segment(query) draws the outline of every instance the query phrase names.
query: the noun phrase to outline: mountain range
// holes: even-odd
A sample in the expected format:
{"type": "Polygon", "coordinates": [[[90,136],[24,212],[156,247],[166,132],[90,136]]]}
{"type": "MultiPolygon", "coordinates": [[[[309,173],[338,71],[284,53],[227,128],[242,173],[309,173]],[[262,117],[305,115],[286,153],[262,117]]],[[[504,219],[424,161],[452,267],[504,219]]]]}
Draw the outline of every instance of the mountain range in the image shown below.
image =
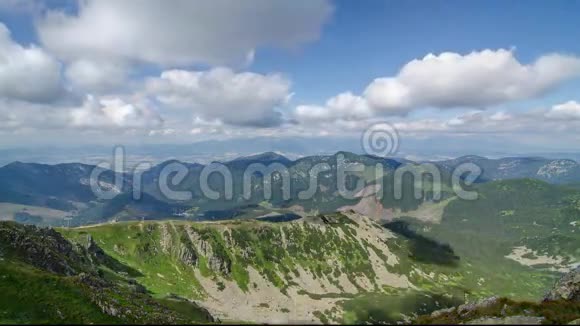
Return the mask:
{"type": "MultiPolygon", "coordinates": [[[[346,179],[347,187],[352,188],[359,179],[370,185],[378,183],[372,171],[377,162],[384,166],[385,180],[387,185],[392,181],[393,171],[402,166],[413,166],[424,163],[432,163],[441,171],[444,193],[449,192],[450,174],[459,164],[472,163],[480,167],[483,173],[476,181],[480,183],[499,180],[530,178],[575,188],[580,176],[580,163],[570,160],[535,158],[512,158],[492,159],[476,156],[466,156],[451,160],[428,162],[413,162],[408,160],[381,158],[344,152],[333,155],[310,156],[292,160],[272,152],[240,158],[223,163],[233,175],[233,200],[213,200],[205,198],[200,187],[200,174],[206,165],[170,160],[157,165],[142,173],[143,196],[136,200],[132,195],[133,176],[128,173],[119,173],[103,169],[98,183],[103,187],[118,192],[117,197],[109,200],[101,200],[92,192],[89,181],[95,166],[73,163],[50,165],[16,162],[0,167],[0,218],[9,220],[34,221],[42,225],[82,225],[113,220],[140,219],[156,219],[164,217],[185,217],[189,219],[200,220],[240,217],[255,217],[275,212],[282,214],[306,211],[332,212],[346,206],[364,206],[373,205],[372,210],[399,208],[404,210],[417,208],[421,201],[406,197],[401,200],[394,199],[392,195],[385,196],[380,204],[368,202],[368,198],[349,200],[338,195],[336,156],[341,155],[347,164],[360,164],[366,167],[362,174],[351,173],[346,179]],[[255,175],[255,186],[249,199],[242,198],[243,173],[251,163],[273,164],[279,163],[287,167],[290,172],[292,191],[288,199],[279,191],[281,180],[274,180],[272,198],[265,198],[263,191],[263,176],[255,175]],[[179,163],[188,169],[187,178],[171,189],[192,192],[191,199],[183,201],[168,200],[158,187],[161,169],[173,163],[179,163]],[[309,187],[309,172],[312,167],[322,163],[330,164],[331,170],[320,173],[318,180],[318,190],[310,200],[300,200],[298,194],[309,187]],[[114,185],[115,176],[121,180],[120,187],[114,185]]],[[[213,189],[224,190],[224,181],[218,174],[209,177],[209,186],[213,189]]]]}
{"type": "MultiPolygon", "coordinates": [[[[564,274],[580,264],[580,197],[578,165],[575,161],[534,158],[487,159],[476,155],[438,162],[415,162],[340,152],[334,155],[321,155],[292,160],[272,152],[223,162],[235,180],[231,200],[204,198],[198,182],[205,165],[171,160],[142,172],[143,192],[138,200],[133,197],[134,181],[131,174],[103,170],[99,183],[117,194],[111,199],[101,199],[91,191],[90,182],[93,166],[80,164],[41,165],[15,162],[0,169],[0,230],[0,323],[196,323],[239,322],[262,323],[425,323],[487,321],[521,315],[536,322],[567,322],[580,318],[580,305],[571,301],[551,301],[545,304],[535,303],[564,274]],[[240,184],[245,171],[252,163],[281,164],[288,168],[292,189],[287,199],[280,189],[282,179],[272,178],[272,198],[264,198],[263,175],[253,173],[252,195],[245,199],[240,184]],[[403,177],[403,197],[394,196],[394,172],[399,168],[424,169],[424,163],[432,163],[441,170],[441,195],[435,199],[434,185],[439,181],[429,179],[419,185],[403,177]],[[477,200],[463,200],[456,195],[450,182],[453,169],[463,163],[477,164],[484,171],[469,189],[479,194],[477,200]],[[189,171],[186,178],[171,189],[192,191],[192,198],[179,201],[166,199],[157,184],[162,170],[173,163],[180,163],[189,171]],[[339,195],[337,170],[355,164],[365,167],[358,173],[350,172],[345,179],[349,190],[361,179],[368,185],[349,199],[339,195]],[[316,194],[303,200],[298,194],[309,187],[309,168],[325,162],[331,169],[318,175],[316,194]],[[385,170],[381,180],[373,172],[378,162],[385,170]],[[422,197],[414,197],[418,185],[422,197]],[[374,196],[384,187],[381,199],[374,196]]],[[[224,179],[209,177],[211,189],[223,189],[224,179]]]]}

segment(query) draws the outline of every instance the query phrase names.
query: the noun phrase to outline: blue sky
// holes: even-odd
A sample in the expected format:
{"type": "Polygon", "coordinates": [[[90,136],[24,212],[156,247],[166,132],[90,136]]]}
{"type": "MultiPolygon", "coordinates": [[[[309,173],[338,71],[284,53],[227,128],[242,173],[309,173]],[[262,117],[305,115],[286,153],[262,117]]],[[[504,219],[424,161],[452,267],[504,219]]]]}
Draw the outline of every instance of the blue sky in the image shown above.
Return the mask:
{"type": "Polygon", "coordinates": [[[199,2],[128,1],[122,4],[111,1],[89,1],[80,7],[76,1],[8,1],[0,6],[0,22],[10,34],[0,42],[0,55],[12,59],[0,64],[0,114],[5,124],[0,124],[1,146],[12,147],[49,142],[61,144],[126,142],[172,143],[245,137],[310,137],[359,136],[367,126],[382,120],[394,124],[404,137],[416,139],[465,139],[470,142],[491,134],[515,145],[522,143],[539,149],[578,150],[580,66],[580,2],[574,1],[304,1],[282,3],[254,0],[235,4],[227,1],[199,2]]]}
{"type": "Polygon", "coordinates": [[[345,90],[361,91],[368,82],[377,76],[395,74],[406,62],[429,53],[448,51],[464,53],[477,50],[515,47],[518,58],[525,62],[531,61],[543,54],[551,52],[580,53],[580,42],[576,41],[580,30],[580,3],[576,1],[557,1],[557,6],[545,1],[396,1],[369,0],[362,5],[356,1],[335,1],[336,13],[327,26],[321,39],[294,52],[278,50],[260,52],[253,68],[260,72],[285,71],[295,80],[297,93],[302,94],[306,100],[320,100],[345,90]]]}

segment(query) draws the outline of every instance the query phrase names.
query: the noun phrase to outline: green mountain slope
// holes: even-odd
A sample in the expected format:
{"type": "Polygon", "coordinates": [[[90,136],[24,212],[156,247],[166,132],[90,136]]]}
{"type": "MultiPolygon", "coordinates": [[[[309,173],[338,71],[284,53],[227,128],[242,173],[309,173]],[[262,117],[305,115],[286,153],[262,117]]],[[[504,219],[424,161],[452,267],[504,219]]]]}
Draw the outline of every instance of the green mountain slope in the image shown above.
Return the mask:
{"type": "Polygon", "coordinates": [[[1,222],[0,230],[0,323],[37,324],[123,324],[188,323],[213,321],[212,317],[202,309],[183,300],[154,299],[131,276],[139,273],[108,256],[92,242],[87,242],[86,246],[70,243],[54,230],[20,225],[9,222],[1,222]]]}
{"type": "Polygon", "coordinates": [[[170,220],[110,223],[55,231],[6,222],[0,223],[0,256],[4,278],[0,280],[1,320],[8,322],[27,322],[138,323],[158,321],[169,323],[187,323],[210,320],[206,311],[224,321],[267,322],[332,322],[336,323],[383,322],[394,323],[412,319],[416,315],[495,295],[515,300],[534,300],[542,296],[560,275],[580,262],[580,194],[577,190],[533,180],[524,179],[491,182],[477,185],[479,200],[471,201],[449,198],[436,203],[415,203],[404,208],[395,205],[385,208],[392,216],[391,222],[381,226],[375,219],[350,210],[295,219],[237,220],[214,222],[199,222],[170,220]],[[29,304],[31,297],[48,305],[42,306],[29,304]]]}
{"type": "Polygon", "coordinates": [[[439,221],[430,223],[407,216],[388,224],[388,228],[413,242],[411,249],[413,256],[422,261],[431,261],[435,264],[445,262],[447,266],[460,265],[462,271],[461,284],[480,297],[498,295],[520,300],[535,300],[543,294],[554,279],[554,272],[558,273],[567,271],[580,263],[580,207],[578,203],[579,193],[574,190],[534,180],[525,179],[490,182],[478,186],[479,199],[475,201],[452,200],[446,206],[439,221]],[[432,258],[434,250],[438,248],[447,254],[432,258]],[[434,244],[433,239],[446,245],[434,244]],[[452,260],[457,255],[458,261],[452,260]]]}
{"type": "Polygon", "coordinates": [[[442,310],[436,311],[429,315],[420,316],[413,321],[414,324],[530,324],[541,324],[578,325],[580,321],[580,266],[561,277],[541,301],[515,301],[511,299],[494,296],[475,303],[470,303],[442,310]]]}
{"type": "MultiPolygon", "coordinates": [[[[142,273],[135,278],[150,290],[155,297],[163,298],[172,293],[194,300],[224,320],[241,320],[257,322],[309,322],[313,321],[340,322],[399,321],[416,313],[424,313],[461,302],[495,294],[517,299],[527,299],[541,295],[560,274],[544,266],[527,266],[507,257],[514,243],[492,237],[484,238],[473,237],[478,231],[469,227],[451,227],[445,214],[441,224],[409,223],[406,218],[401,219],[398,228],[391,224],[388,230],[370,219],[355,213],[345,212],[280,223],[271,223],[252,221],[227,221],[216,223],[196,223],[179,221],[110,224],[62,231],[66,237],[76,242],[91,236],[110,256],[142,273]]],[[[450,203],[445,211],[454,210],[450,203]]]]}

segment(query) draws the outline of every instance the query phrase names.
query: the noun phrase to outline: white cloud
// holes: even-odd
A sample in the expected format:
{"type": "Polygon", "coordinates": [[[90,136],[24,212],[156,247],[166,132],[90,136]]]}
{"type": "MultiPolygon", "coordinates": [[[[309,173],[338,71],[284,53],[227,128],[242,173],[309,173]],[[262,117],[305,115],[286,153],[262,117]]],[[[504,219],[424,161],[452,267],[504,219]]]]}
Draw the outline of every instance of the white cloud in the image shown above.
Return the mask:
{"type": "Polygon", "coordinates": [[[369,103],[375,108],[393,115],[405,114],[413,105],[413,97],[411,93],[411,89],[407,86],[399,81],[395,78],[377,78],[367,87],[364,93],[364,97],[368,99],[369,103]]]}
{"type": "MultiPolygon", "coordinates": [[[[580,127],[580,104],[575,101],[555,105],[548,109],[517,110],[509,113],[502,110],[462,110],[454,116],[445,115],[438,113],[425,117],[397,116],[389,117],[387,121],[393,125],[400,133],[402,137],[414,137],[427,138],[447,135],[454,137],[471,135],[485,139],[490,135],[505,137],[507,144],[513,136],[525,139],[532,137],[547,139],[568,139],[576,134],[580,127]]],[[[358,119],[346,119],[342,117],[328,115],[328,107],[314,107],[314,111],[308,111],[310,115],[304,113],[302,122],[306,122],[295,127],[303,134],[324,134],[330,136],[340,136],[350,135],[358,138],[371,124],[385,121],[385,117],[374,116],[358,119]]],[[[303,111],[311,108],[302,106],[303,111]]],[[[479,146],[475,142],[472,146],[479,146]]]]}
{"type": "Polygon", "coordinates": [[[314,122],[343,119],[344,120],[356,120],[370,117],[374,114],[369,107],[366,100],[349,92],[344,92],[332,98],[328,99],[325,106],[320,106],[302,105],[295,108],[294,115],[298,121],[307,123],[314,122]]]}
{"type": "Polygon", "coordinates": [[[74,130],[82,132],[89,130],[107,132],[112,130],[123,131],[161,128],[164,122],[155,109],[145,100],[134,99],[130,103],[128,100],[116,97],[110,97],[96,98],[89,95],[84,102],[77,106],[64,106],[53,104],[45,104],[8,100],[0,100],[0,129],[4,131],[17,131],[26,130],[39,132],[40,136],[42,130],[74,130]]]}
{"type": "Polygon", "coordinates": [[[564,81],[580,76],[580,58],[556,54],[542,56],[531,64],[522,64],[514,56],[514,51],[500,49],[475,52],[464,55],[448,52],[437,55],[429,54],[422,59],[411,61],[404,66],[396,76],[375,79],[367,88],[364,94],[373,108],[381,112],[399,114],[412,109],[422,107],[452,108],[457,107],[482,107],[499,104],[511,101],[532,98],[542,95],[564,81]]]}
{"type": "Polygon", "coordinates": [[[290,96],[290,82],[282,76],[276,74],[264,75],[248,72],[236,73],[227,68],[216,68],[206,71],[171,70],[163,72],[159,78],[151,78],[147,83],[147,90],[149,94],[154,96],[162,103],[171,107],[189,110],[195,117],[205,120],[217,119],[225,123],[233,125],[264,127],[278,125],[282,122],[281,114],[275,109],[285,105],[290,96]]]}
{"type": "Polygon", "coordinates": [[[326,106],[331,110],[338,113],[342,117],[348,119],[356,119],[360,118],[369,117],[372,115],[370,108],[368,106],[367,101],[363,98],[356,96],[349,92],[345,92],[347,93],[342,93],[332,98],[327,101],[326,106]]]}
{"type": "Polygon", "coordinates": [[[481,122],[485,119],[483,112],[479,111],[471,111],[473,112],[468,112],[457,117],[451,119],[446,123],[450,126],[461,126],[474,123],[481,122]]]}
{"type": "Polygon", "coordinates": [[[502,111],[499,111],[490,116],[490,119],[494,121],[506,121],[514,118],[513,117],[513,116],[502,111]]]}
{"type": "Polygon", "coordinates": [[[62,94],[61,81],[61,66],[59,62],[48,54],[42,49],[35,46],[24,47],[14,42],[11,38],[10,31],[0,22],[0,97],[11,99],[16,99],[33,102],[52,101],[62,94]]]}
{"type": "Polygon", "coordinates": [[[417,119],[406,119],[396,122],[395,126],[402,132],[421,133],[427,134],[440,133],[480,135],[487,134],[505,134],[512,135],[525,134],[544,137],[551,137],[556,134],[562,135],[575,134],[580,127],[580,104],[574,101],[554,105],[549,109],[525,111],[517,113],[506,113],[502,111],[495,112],[477,111],[465,112],[455,117],[447,119],[443,118],[417,119]]]}
{"type": "Polygon", "coordinates": [[[68,111],[60,110],[52,105],[11,100],[7,99],[0,99],[0,130],[5,131],[14,131],[26,129],[35,130],[55,129],[65,127],[66,125],[68,111]]]}
{"type": "Polygon", "coordinates": [[[71,110],[70,115],[71,119],[69,124],[73,127],[104,128],[153,128],[160,127],[163,123],[163,121],[158,113],[144,103],[137,101],[130,103],[118,98],[106,98],[98,100],[91,96],[88,96],[82,107],[71,110]]]}
{"type": "MultiPolygon", "coordinates": [[[[355,95],[350,92],[342,93],[328,100],[325,105],[302,105],[294,108],[294,115],[298,121],[305,123],[317,123],[321,121],[353,120],[384,116],[404,116],[412,110],[431,107],[444,109],[449,108],[469,108],[484,109],[488,106],[493,106],[516,100],[530,99],[544,94],[566,80],[580,76],[580,58],[556,54],[542,56],[532,64],[525,65],[517,61],[513,51],[500,49],[495,51],[489,50],[462,55],[456,53],[446,52],[439,55],[428,54],[422,59],[412,61],[404,65],[397,76],[377,78],[367,86],[362,96],[355,95]]],[[[489,118],[493,121],[507,120],[511,116],[503,111],[489,118]]],[[[464,120],[459,118],[448,123],[454,124],[463,124],[464,120]]],[[[564,113],[553,112],[553,116],[564,113]]],[[[566,112],[570,114],[572,109],[568,108],[566,112]]],[[[472,118],[478,118],[476,113],[472,118]]]]}
{"type": "Polygon", "coordinates": [[[546,112],[545,116],[549,118],[555,119],[568,120],[566,119],[580,120],[580,103],[573,101],[568,101],[568,102],[561,104],[553,106],[550,110],[546,112]]]}
{"type": "Polygon", "coordinates": [[[272,46],[290,48],[318,39],[322,26],[334,10],[328,0],[287,1],[253,0],[239,1],[217,0],[205,1],[173,0],[169,6],[166,0],[89,0],[79,2],[79,12],[77,16],[58,11],[49,12],[37,22],[38,31],[43,44],[57,55],[68,60],[97,57],[106,58],[128,59],[171,66],[186,65],[197,63],[220,64],[240,64],[252,59],[256,48],[272,46]]]}
{"type": "Polygon", "coordinates": [[[122,63],[111,61],[97,61],[82,59],[70,63],[66,68],[65,75],[75,88],[84,91],[100,93],[104,93],[112,91],[118,91],[126,82],[128,71],[127,67],[122,63]]]}

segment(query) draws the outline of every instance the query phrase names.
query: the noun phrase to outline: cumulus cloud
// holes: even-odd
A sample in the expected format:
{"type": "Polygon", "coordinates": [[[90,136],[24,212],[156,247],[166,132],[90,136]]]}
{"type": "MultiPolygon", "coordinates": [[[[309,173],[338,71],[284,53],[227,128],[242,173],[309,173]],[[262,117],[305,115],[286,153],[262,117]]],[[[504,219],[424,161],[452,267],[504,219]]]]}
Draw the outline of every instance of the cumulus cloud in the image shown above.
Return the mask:
{"type": "Polygon", "coordinates": [[[511,135],[520,134],[551,135],[555,133],[575,134],[580,126],[580,104],[575,101],[570,101],[565,103],[554,105],[550,108],[508,113],[501,111],[496,112],[474,111],[465,112],[451,118],[406,119],[395,122],[395,127],[402,132],[419,133],[433,133],[488,134],[506,133],[511,135]]]}
{"type": "MultiPolygon", "coordinates": [[[[499,49],[474,52],[464,55],[448,52],[437,55],[429,54],[422,59],[413,60],[404,65],[396,76],[377,78],[368,85],[361,96],[355,95],[350,92],[343,93],[328,100],[325,105],[302,105],[294,108],[294,114],[299,121],[308,122],[366,119],[370,117],[389,116],[404,116],[412,110],[431,107],[443,109],[452,108],[473,108],[482,109],[512,101],[534,98],[543,95],[565,81],[580,76],[580,58],[557,54],[544,55],[531,64],[522,64],[515,58],[512,50],[499,49]]],[[[567,108],[560,108],[549,114],[553,116],[575,116],[573,104],[569,104],[567,108]]],[[[505,114],[493,116],[493,120],[504,120],[510,116],[505,114]]]]}
{"type": "Polygon", "coordinates": [[[372,111],[368,105],[366,99],[355,95],[350,92],[346,92],[338,95],[327,100],[326,105],[324,106],[303,105],[296,107],[294,114],[297,120],[306,123],[315,123],[320,121],[337,120],[341,119],[346,120],[354,120],[368,118],[373,115],[372,111]]]}
{"type": "Polygon", "coordinates": [[[163,122],[159,114],[145,103],[141,103],[137,101],[134,103],[128,103],[122,99],[116,98],[105,98],[98,100],[92,96],[88,96],[82,107],[70,111],[70,123],[71,127],[108,128],[114,127],[119,128],[153,128],[161,126],[163,122]]]}
{"type": "Polygon", "coordinates": [[[276,109],[286,104],[290,96],[290,82],[282,76],[277,74],[265,75],[249,72],[236,73],[228,68],[215,68],[207,71],[197,71],[175,70],[164,71],[159,78],[150,78],[147,83],[147,92],[162,103],[170,107],[189,110],[193,113],[194,117],[206,120],[217,119],[225,123],[233,125],[265,127],[279,125],[282,121],[282,116],[276,109]]]}
{"type": "MultiPolygon", "coordinates": [[[[402,137],[422,138],[448,135],[452,137],[474,136],[484,139],[490,135],[504,135],[501,137],[514,137],[521,136],[527,139],[538,137],[544,139],[568,139],[576,134],[580,127],[580,103],[572,101],[556,104],[548,108],[522,110],[523,108],[510,112],[495,109],[491,110],[460,110],[455,116],[443,115],[439,113],[413,116],[391,116],[386,120],[396,128],[402,137]]],[[[319,107],[324,114],[314,115],[310,110],[302,124],[294,128],[302,134],[307,135],[323,135],[331,137],[336,136],[342,137],[347,135],[358,137],[371,125],[375,123],[385,122],[385,117],[373,116],[357,119],[349,119],[335,115],[328,119],[328,107],[319,107]],[[305,123],[309,121],[314,123],[305,123]]]]}
{"type": "Polygon", "coordinates": [[[422,59],[411,61],[404,66],[396,76],[375,79],[365,90],[364,95],[372,107],[381,112],[400,113],[419,107],[453,108],[458,107],[482,107],[504,103],[510,101],[532,98],[542,95],[566,80],[580,76],[580,58],[557,54],[544,55],[531,64],[522,64],[516,59],[512,50],[499,49],[474,52],[464,55],[448,52],[437,55],[429,54],[422,59]]]}
{"type": "Polygon", "coordinates": [[[318,39],[322,27],[334,10],[328,0],[286,1],[254,0],[240,1],[217,0],[207,1],[174,0],[168,7],[166,0],[89,0],[79,2],[79,9],[76,15],[58,11],[50,11],[37,22],[38,31],[43,44],[60,57],[70,60],[95,57],[128,59],[170,66],[187,65],[196,63],[219,64],[239,64],[253,59],[255,48],[272,46],[290,48],[318,39]]]}
{"type": "Polygon", "coordinates": [[[126,82],[128,69],[123,63],[111,61],[97,61],[83,59],[74,61],[67,66],[65,72],[67,79],[74,87],[82,91],[87,91],[93,93],[104,93],[112,91],[118,91],[126,82]]]}
{"type": "Polygon", "coordinates": [[[561,104],[553,106],[549,111],[545,113],[545,116],[549,118],[556,119],[566,120],[570,119],[575,120],[580,120],[580,103],[573,101],[568,101],[568,102],[561,104]]]}
{"type": "Polygon", "coordinates": [[[0,129],[7,131],[29,130],[30,131],[75,129],[80,130],[106,131],[113,130],[125,131],[141,129],[152,129],[162,127],[164,121],[153,107],[144,100],[134,100],[130,102],[124,99],[116,97],[107,97],[99,98],[88,95],[84,102],[76,106],[65,106],[43,103],[33,103],[9,100],[0,100],[0,129]]]}
{"type": "Polygon", "coordinates": [[[0,99],[0,131],[6,131],[29,130],[41,130],[62,128],[67,126],[68,116],[69,111],[61,110],[55,106],[47,104],[35,103],[11,100],[7,99],[0,99]]]}
{"type": "Polygon", "coordinates": [[[12,40],[10,33],[6,26],[0,23],[0,97],[34,102],[51,101],[57,98],[62,93],[61,82],[61,66],[59,62],[42,49],[32,45],[28,47],[23,47],[12,40]]]}

